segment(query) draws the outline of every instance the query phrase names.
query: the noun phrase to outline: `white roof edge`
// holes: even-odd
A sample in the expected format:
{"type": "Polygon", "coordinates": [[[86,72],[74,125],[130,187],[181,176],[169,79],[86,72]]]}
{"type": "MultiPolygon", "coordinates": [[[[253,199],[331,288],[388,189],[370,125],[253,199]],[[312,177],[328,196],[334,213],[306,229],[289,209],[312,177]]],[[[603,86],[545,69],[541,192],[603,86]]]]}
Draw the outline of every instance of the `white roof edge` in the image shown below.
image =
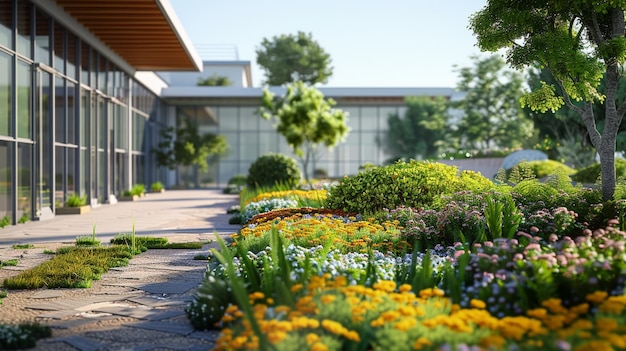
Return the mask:
{"type": "MultiPolygon", "coordinates": [[[[327,97],[395,97],[418,96],[444,96],[451,97],[456,95],[460,92],[453,88],[417,88],[369,87],[359,88],[349,87],[327,88],[320,87],[319,90],[327,97]]],[[[166,98],[180,98],[184,97],[199,98],[204,97],[208,98],[215,97],[261,97],[263,88],[255,87],[179,87],[172,86],[164,88],[161,92],[161,97],[166,98]]],[[[283,87],[269,87],[270,91],[278,95],[283,95],[286,89],[283,87]]]]}
{"type": "Polygon", "coordinates": [[[202,72],[203,70],[203,62],[192,43],[183,27],[182,23],[177,16],[175,11],[168,0],[155,0],[156,4],[158,5],[167,21],[169,22],[175,35],[181,42],[185,51],[192,61],[197,71],[202,72]]]}
{"type": "Polygon", "coordinates": [[[164,88],[168,86],[166,82],[157,74],[151,71],[137,71],[134,75],[134,79],[135,79],[153,93],[160,96],[164,88]]]}

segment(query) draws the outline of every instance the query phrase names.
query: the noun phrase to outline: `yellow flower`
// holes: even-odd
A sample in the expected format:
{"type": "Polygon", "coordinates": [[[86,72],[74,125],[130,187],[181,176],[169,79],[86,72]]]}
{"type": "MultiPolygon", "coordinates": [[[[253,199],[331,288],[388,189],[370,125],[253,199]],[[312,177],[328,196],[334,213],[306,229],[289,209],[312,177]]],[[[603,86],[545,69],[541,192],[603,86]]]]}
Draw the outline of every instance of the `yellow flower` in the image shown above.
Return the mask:
{"type": "Polygon", "coordinates": [[[313,344],[320,340],[320,336],[314,333],[310,333],[306,335],[306,338],[307,344],[313,344]]]}
{"type": "Polygon", "coordinates": [[[250,301],[251,300],[263,299],[266,296],[261,292],[256,292],[249,294],[250,301]]]}
{"type": "Polygon", "coordinates": [[[334,295],[323,295],[320,299],[323,304],[329,304],[336,300],[336,296],[334,295]]]}
{"type": "Polygon", "coordinates": [[[605,300],[608,295],[608,293],[604,291],[595,291],[594,293],[586,295],[586,300],[591,302],[597,304],[605,300]]]}
{"type": "Polygon", "coordinates": [[[413,345],[413,347],[415,350],[419,350],[423,348],[425,346],[431,346],[432,344],[432,342],[424,337],[419,337],[415,342],[413,345]]]}
{"type": "Polygon", "coordinates": [[[597,330],[600,331],[610,332],[618,328],[618,323],[616,320],[609,318],[597,318],[596,323],[597,330]]]}
{"type": "Polygon", "coordinates": [[[546,309],[542,308],[535,308],[537,309],[532,309],[527,311],[527,316],[535,318],[540,319],[544,318],[547,314],[547,313],[546,309]]]}
{"type": "Polygon", "coordinates": [[[473,308],[480,309],[485,309],[486,307],[486,303],[481,300],[476,299],[472,299],[470,302],[470,306],[473,308]]]}
{"type": "Polygon", "coordinates": [[[269,342],[273,344],[277,344],[278,343],[285,339],[287,335],[287,333],[282,331],[276,331],[268,333],[267,337],[269,342]]]}
{"type": "Polygon", "coordinates": [[[320,342],[316,342],[318,343],[313,344],[310,350],[313,351],[327,351],[329,350],[327,346],[320,342]]]}
{"type": "Polygon", "coordinates": [[[411,291],[412,290],[412,286],[409,284],[403,284],[398,288],[399,292],[403,293],[407,293],[411,291]]]}

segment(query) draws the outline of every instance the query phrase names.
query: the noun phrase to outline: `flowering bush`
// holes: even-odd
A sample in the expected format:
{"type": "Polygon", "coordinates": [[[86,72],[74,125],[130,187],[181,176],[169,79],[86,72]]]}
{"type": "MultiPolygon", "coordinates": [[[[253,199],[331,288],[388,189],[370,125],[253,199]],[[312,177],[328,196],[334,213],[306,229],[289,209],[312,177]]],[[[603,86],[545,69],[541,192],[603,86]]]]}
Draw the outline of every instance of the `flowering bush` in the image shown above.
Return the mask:
{"type": "Polygon", "coordinates": [[[272,198],[249,203],[245,208],[242,214],[241,213],[244,223],[250,221],[255,215],[273,210],[279,208],[294,208],[298,205],[296,200],[277,198],[272,198]]]}

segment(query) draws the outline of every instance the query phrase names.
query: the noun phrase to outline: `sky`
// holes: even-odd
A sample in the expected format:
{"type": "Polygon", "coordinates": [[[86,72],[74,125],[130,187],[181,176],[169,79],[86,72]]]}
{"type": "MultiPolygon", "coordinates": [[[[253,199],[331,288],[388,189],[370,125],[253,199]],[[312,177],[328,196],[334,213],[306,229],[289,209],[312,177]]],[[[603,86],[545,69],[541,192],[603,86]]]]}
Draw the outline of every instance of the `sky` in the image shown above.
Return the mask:
{"type": "Polygon", "coordinates": [[[187,35],[202,57],[206,47],[236,48],[239,60],[251,62],[253,85],[260,87],[264,78],[263,70],[256,64],[256,51],[265,37],[269,39],[284,34],[295,34],[300,31],[310,33],[312,37],[332,58],[333,76],[322,87],[456,87],[459,80],[458,68],[473,66],[471,56],[487,56],[478,49],[474,35],[468,28],[469,16],[478,11],[486,4],[486,0],[450,0],[436,1],[414,0],[317,0],[313,1],[259,0],[169,0],[187,35]]]}

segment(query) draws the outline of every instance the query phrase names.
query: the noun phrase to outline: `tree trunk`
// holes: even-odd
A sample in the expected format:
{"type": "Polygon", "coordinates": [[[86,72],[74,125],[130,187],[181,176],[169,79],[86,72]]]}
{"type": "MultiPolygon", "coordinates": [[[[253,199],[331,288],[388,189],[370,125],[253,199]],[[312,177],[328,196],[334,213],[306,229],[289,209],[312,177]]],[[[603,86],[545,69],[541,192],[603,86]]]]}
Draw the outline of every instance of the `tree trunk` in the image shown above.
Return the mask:
{"type": "Polygon", "coordinates": [[[604,201],[612,200],[616,183],[615,158],[615,139],[613,139],[612,143],[606,139],[606,134],[597,149],[600,158],[601,174],[602,181],[601,186],[604,201]]]}

